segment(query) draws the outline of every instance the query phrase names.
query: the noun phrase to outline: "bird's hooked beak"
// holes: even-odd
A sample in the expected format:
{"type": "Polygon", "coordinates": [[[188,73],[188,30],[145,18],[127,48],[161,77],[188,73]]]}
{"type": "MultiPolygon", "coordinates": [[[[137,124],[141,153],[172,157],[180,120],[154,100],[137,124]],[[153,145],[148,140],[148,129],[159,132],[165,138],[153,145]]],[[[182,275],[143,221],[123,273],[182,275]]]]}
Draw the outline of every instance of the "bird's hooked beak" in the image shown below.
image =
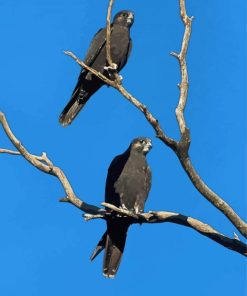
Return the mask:
{"type": "Polygon", "coordinates": [[[150,151],[152,147],[152,143],[150,139],[149,139],[145,145],[143,151],[147,153],[148,152],[150,151]]]}
{"type": "Polygon", "coordinates": [[[127,20],[128,25],[129,24],[132,24],[134,20],[134,14],[133,13],[129,13],[127,20]]]}

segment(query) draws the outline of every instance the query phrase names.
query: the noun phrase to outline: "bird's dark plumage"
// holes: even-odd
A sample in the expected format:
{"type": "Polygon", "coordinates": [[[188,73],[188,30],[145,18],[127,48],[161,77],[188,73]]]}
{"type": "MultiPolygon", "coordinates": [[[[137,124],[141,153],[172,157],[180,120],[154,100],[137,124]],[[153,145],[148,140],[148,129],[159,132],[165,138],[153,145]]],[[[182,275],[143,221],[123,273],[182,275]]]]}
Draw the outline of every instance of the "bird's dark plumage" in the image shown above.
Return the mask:
{"type": "MultiPolygon", "coordinates": [[[[111,36],[110,40],[111,48],[111,55],[113,63],[116,64],[118,73],[125,65],[132,47],[132,42],[130,36],[130,28],[134,21],[134,14],[129,11],[121,11],[116,14],[111,25],[111,36]]],[[[79,112],[85,105],[91,96],[104,84],[102,80],[86,70],[82,69],[77,83],[70,100],[62,112],[59,118],[60,123],[64,126],[69,125],[78,114],[79,112]]],[[[85,64],[91,67],[97,71],[112,79],[109,70],[106,69],[107,65],[106,52],[106,27],[98,31],[94,37],[84,60],[85,64]]]]}
{"type": "MultiPolygon", "coordinates": [[[[139,137],[133,140],[127,150],[122,154],[115,157],[109,166],[105,191],[105,201],[119,207],[138,213],[143,212],[145,203],[151,186],[151,172],[146,160],[146,155],[151,148],[151,139],[139,137]]],[[[113,278],[117,272],[124,249],[128,229],[130,225],[124,218],[116,218],[107,221],[107,230],[96,247],[91,257],[92,261],[105,247],[105,251],[103,263],[103,274],[107,277],[113,278]]]]}

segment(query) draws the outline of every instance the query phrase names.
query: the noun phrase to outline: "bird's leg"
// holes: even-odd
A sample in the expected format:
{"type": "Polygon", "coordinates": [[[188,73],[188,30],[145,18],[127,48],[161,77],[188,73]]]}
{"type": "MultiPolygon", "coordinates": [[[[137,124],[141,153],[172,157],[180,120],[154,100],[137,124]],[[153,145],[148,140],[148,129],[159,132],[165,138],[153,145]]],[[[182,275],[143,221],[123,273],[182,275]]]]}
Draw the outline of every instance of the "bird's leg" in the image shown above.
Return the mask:
{"type": "Polygon", "coordinates": [[[142,213],[143,215],[143,210],[139,210],[139,207],[136,205],[135,204],[133,211],[134,214],[140,219],[139,223],[141,226],[142,223],[143,217],[142,213]]]}
{"type": "Polygon", "coordinates": [[[110,79],[114,79],[115,78],[115,74],[117,74],[117,68],[118,68],[117,64],[113,63],[111,64],[113,65],[108,66],[104,66],[104,70],[107,71],[108,74],[110,79]]]}
{"type": "Polygon", "coordinates": [[[104,69],[109,72],[115,72],[116,71],[118,67],[117,64],[113,63],[112,64],[111,66],[104,66],[104,69]]]}
{"type": "Polygon", "coordinates": [[[126,204],[121,204],[119,207],[119,209],[123,211],[125,213],[122,213],[130,217],[137,216],[137,215],[134,210],[135,209],[129,209],[124,205],[126,204]]]}
{"type": "Polygon", "coordinates": [[[135,205],[133,211],[135,214],[141,213],[140,212],[138,206],[135,205]]]}
{"type": "Polygon", "coordinates": [[[117,70],[118,68],[117,64],[113,63],[109,66],[104,66],[104,70],[107,71],[108,74],[110,79],[115,81],[118,85],[121,85],[122,83],[123,77],[120,75],[119,75],[117,70]]]}
{"type": "Polygon", "coordinates": [[[125,204],[122,203],[119,208],[124,210],[128,211],[128,209],[125,205],[125,204]]]}

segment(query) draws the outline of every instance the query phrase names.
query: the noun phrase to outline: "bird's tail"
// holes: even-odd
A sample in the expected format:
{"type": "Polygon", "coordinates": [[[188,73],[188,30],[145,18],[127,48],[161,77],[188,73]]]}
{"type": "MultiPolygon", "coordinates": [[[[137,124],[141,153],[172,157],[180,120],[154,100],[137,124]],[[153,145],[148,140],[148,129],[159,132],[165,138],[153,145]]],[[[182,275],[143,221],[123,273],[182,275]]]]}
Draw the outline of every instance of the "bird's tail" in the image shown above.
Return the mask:
{"type": "Polygon", "coordinates": [[[116,274],[120,264],[124,249],[127,236],[127,232],[128,230],[129,224],[123,223],[119,221],[109,221],[107,224],[107,230],[102,237],[95,249],[90,259],[92,260],[105,248],[103,263],[103,275],[108,278],[114,278],[116,274]]]}
{"type": "Polygon", "coordinates": [[[105,247],[107,235],[107,231],[106,231],[98,243],[92,254],[90,258],[91,261],[95,259],[95,258],[105,247]]]}
{"type": "Polygon", "coordinates": [[[92,94],[85,90],[83,80],[85,80],[85,77],[86,73],[82,71],[79,78],[76,86],[74,90],[71,98],[67,105],[65,107],[61,114],[60,113],[59,121],[64,127],[68,126],[75,118],[78,114],[80,110],[84,107],[87,102],[92,94]]]}

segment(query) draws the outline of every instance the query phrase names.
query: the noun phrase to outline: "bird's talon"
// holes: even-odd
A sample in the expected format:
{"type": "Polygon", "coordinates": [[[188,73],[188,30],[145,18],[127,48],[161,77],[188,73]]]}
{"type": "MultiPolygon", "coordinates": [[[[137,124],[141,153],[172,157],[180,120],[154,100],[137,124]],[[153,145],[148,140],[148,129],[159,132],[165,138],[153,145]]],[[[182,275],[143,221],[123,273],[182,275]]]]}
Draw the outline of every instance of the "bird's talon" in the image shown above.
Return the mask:
{"type": "Polygon", "coordinates": [[[123,204],[119,207],[121,210],[125,210],[128,211],[127,206],[126,208],[125,204],[123,204]]]}
{"type": "Polygon", "coordinates": [[[112,64],[111,66],[104,66],[104,69],[109,72],[114,71],[116,71],[118,67],[117,64],[113,63],[112,64]]]}
{"type": "Polygon", "coordinates": [[[141,220],[143,218],[142,213],[136,213],[136,214],[141,220]]]}
{"type": "Polygon", "coordinates": [[[113,70],[117,70],[118,67],[116,63],[112,63],[111,67],[109,67],[113,70]]]}

